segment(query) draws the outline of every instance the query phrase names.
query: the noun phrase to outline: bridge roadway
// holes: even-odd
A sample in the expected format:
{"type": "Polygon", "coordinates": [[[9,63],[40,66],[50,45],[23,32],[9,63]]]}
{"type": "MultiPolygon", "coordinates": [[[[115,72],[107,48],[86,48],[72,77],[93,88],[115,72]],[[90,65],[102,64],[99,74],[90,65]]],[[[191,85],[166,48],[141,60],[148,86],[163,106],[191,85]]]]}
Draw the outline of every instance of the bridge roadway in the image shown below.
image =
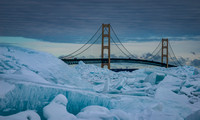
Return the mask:
{"type": "MultiPolygon", "coordinates": [[[[166,67],[166,64],[164,63],[162,63],[154,61],[147,60],[141,59],[124,58],[123,58],[110,58],[110,62],[113,63],[132,63],[143,64],[157,66],[162,67],[166,67]]],[[[62,60],[66,63],[70,65],[77,64],[78,64],[79,61],[82,61],[87,64],[92,64],[103,63],[101,62],[105,63],[108,63],[108,59],[104,58],[105,59],[97,58],[80,58],[82,59],[77,58],[71,59],[61,58],[61,60],[62,60]]],[[[175,67],[177,66],[173,65],[168,64],[168,67],[175,67]]]]}

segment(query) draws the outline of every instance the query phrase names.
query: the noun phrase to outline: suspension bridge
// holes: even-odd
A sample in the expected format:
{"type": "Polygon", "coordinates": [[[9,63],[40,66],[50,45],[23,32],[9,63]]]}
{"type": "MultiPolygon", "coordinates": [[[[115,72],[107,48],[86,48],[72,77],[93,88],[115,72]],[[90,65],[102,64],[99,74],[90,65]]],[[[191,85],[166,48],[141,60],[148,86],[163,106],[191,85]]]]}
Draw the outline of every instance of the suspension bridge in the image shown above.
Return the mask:
{"type": "Polygon", "coordinates": [[[60,59],[64,61],[66,63],[70,65],[77,64],[81,61],[82,61],[87,64],[100,64],[103,69],[105,65],[109,69],[111,69],[115,71],[132,71],[136,69],[137,68],[127,69],[121,69],[116,70],[111,68],[111,64],[115,63],[115,64],[119,63],[140,64],[141,64],[164,67],[172,67],[181,66],[181,64],[175,55],[170,43],[167,39],[162,39],[158,45],[153,51],[150,55],[150,52],[146,57],[142,59],[137,57],[137,55],[133,54],[124,46],[119,38],[110,24],[102,24],[91,38],[77,50],[65,56],[61,56],[60,59]]]}

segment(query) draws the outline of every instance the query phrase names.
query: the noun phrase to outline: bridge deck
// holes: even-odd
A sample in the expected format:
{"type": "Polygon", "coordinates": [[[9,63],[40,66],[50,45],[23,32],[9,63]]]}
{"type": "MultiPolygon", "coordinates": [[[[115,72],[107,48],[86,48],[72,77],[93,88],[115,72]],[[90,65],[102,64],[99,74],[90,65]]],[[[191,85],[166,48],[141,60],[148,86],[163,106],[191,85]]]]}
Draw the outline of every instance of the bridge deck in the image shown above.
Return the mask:
{"type": "MultiPolygon", "coordinates": [[[[166,67],[166,64],[164,63],[162,63],[154,61],[140,59],[124,58],[110,58],[112,64],[113,63],[135,63],[142,64],[151,65],[155,66],[166,67]]],[[[70,65],[74,64],[78,64],[79,61],[82,61],[87,64],[91,64],[102,63],[107,63],[108,61],[108,59],[94,58],[86,58],[78,59],[74,58],[76,59],[71,59],[61,58],[61,60],[62,60],[66,63],[70,65]]],[[[170,65],[169,63],[168,67],[177,67],[174,65],[170,65]]]]}

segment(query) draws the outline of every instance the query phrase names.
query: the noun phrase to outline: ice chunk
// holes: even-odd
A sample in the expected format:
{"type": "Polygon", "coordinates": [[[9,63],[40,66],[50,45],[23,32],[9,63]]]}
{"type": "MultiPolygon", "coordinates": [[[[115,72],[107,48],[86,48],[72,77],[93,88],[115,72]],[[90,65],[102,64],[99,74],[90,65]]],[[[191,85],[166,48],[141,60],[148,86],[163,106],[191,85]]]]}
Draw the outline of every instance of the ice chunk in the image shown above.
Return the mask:
{"type": "Polygon", "coordinates": [[[60,94],[59,95],[58,94],[50,104],[43,108],[43,112],[44,116],[47,120],[76,120],[76,118],[72,113],[71,115],[68,111],[67,113],[66,106],[68,102],[67,98],[64,95],[60,94]]]}
{"type": "Polygon", "coordinates": [[[58,95],[54,98],[52,102],[54,102],[58,104],[60,104],[64,106],[67,106],[68,101],[66,97],[64,95],[60,94],[58,95]]]}
{"type": "Polygon", "coordinates": [[[152,107],[153,110],[158,111],[162,111],[163,109],[163,105],[160,103],[155,105],[152,107]]]}
{"type": "Polygon", "coordinates": [[[146,77],[144,81],[149,82],[153,85],[157,84],[165,78],[165,74],[161,73],[152,73],[146,77]]]}
{"type": "Polygon", "coordinates": [[[196,68],[195,67],[193,75],[195,75],[199,74],[199,70],[196,68]]]}
{"type": "Polygon", "coordinates": [[[166,85],[166,87],[162,86],[158,86],[160,87],[156,90],[156,93],[155,98],[160,100],[167,101],[174,101],[172,102],[176,103],[174,102],[179,103],[177,102],[182,103],[187,103],[187,96],[183,95],[179,95],[175,93],[170,89],[174,87],[169,88],[171,87],[168,88],[166,85]],[[168,96],[170,97],[165,97],[168,96]]]}
{"type": "Polygon", "coordinates": [[[81,112],[77,114],[77,118],[79,118],[87,120],[103,120],[101,119],[108,120],[119,120],[119,118],[110,112],[107,108],[99,106],[89,106],[81,110],[81,112]]]}
{"type": "Polygon", "coordinates": [[[67,96],[69,103],[67,106],[67,108],[70,113],[77,114],[83,108],[89,105],[100,105],[108,108],[112,108],[112,102],[109,97],[107,97],[103,94],[99,94],[94,92],[81,90],[77,90],[69,88],[65,86],[50,84],[38,84],[27,82],[18,82],[20,81],[16,82],[18,83],[12,82],[10,84],[15,86],[15,88],[7,93],[5,98],[0,98],[0,113],[3,115],[9,115],[12,113],[23,111],[28,109],[32,109],[37,110],[39,115],[42,115],[42,108],[52,101],[55,96],[59,94],[63,94],[67,96]]]}
{"type": "Polygon", "coordinates": [[[34,111],[28,110],[27,111],[21,112],[18,113],[13,115],[7,116],[0,116],[0,120],[40,120],[40,116],[34,111]]]}
{"type": "Polygon", "coordinates": [[[151,115],[148,117],[147,116],[145,120],[185,120],[180,116],[175,114],[174,116],[174,114],[170,114],[162,112],[152,111],[151,115]]]}
{"type": "MultiPolygon", "coordinates": [[[[10,82],[10,84],[15,86],[15,88],[13,90],[8,92],[4,98],[0,98],[0,111],[1,115],[9,115],[12,113],[16,113],[22,111],[24,111],[28,109],[33,110],[37,110],[39,115],[43,114],[42,113],[42,108],[53,99],[56,95],[61,94],[65,94],[66,90],[61,89],[61,88],[59,89],[57,85],[57,88],[54,88],[54,86],[49,86],[42,84],[35,84],[28,82],[21,82],[20,84],[18,80],[18,83],[16,83],[10,82]]],[[[1,89],[1,85],[0,83],[0,87],[1,89]]]]}
{"type": "Polygon", "coordinates": [[[11,91],[15,88],[15,86],[6,82],[2,81],[0,81],[0,98],[6,97],[5,96],[6,94],[11,91]]]}
{"type": "Polygon", "coordinates": [[[186,120],[199,120],[200,118],[200,110],[197,111],[189,115],[184,119],[186,120]]]}
{"type": "Polygon", "coordinates": [[[67,110],[71,113],[76,114],[80,112],[81,110],[82,109],[88,106],[93,105],[97,105],[105,107],[109,109],[113,108],[113,104],[116,103],[110,99],[112,98],[106,96],[106,95],[98,93],[89,92],[83,91],[85,92],[81,91],[67,91],[66,93],[66,97],[67,97],[69,102],[67,106],[67,110]]]}
{"type": "Polygon", "coordinates": [[[111,112],[112,113],[116,116],[121,120],[131,120],[131,118],[129,114],[121,110],[117,109],[112,109],[110,110],[111,112]]]}
{"type": "Polygon", "coordinates": [[[198,98],[196,97],[191,97],[189,100],[190,103],[193,104],[197,102],[198,102],[198,98]]]}

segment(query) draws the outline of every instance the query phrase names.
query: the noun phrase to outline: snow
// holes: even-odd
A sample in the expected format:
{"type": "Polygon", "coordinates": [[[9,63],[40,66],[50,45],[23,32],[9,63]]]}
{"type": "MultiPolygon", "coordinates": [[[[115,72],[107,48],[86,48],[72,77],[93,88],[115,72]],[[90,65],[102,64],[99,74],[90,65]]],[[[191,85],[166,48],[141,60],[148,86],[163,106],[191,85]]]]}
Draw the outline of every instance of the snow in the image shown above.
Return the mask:
{"type": "Polygon", "coordinates": [[[152,73],[146,77],[144,81],[151,83],[151,85],[153,85],[157,84],[165,78],[165,74],[157,73],[152,73]]]}
{"type": "MultiPolygon", "coordinates": [[[[27,81],[41,82],[44,83],[51,82],[49,83],[64,84],[71,85],[81,87],[88,87],[86,82],[82,81],[80,77],[75,70],[55,57],[49,54],[45,53],[18,47],[11,46],[5,45],[1,45],[0,56],[1,61],[0,62],[0,73],[5,74],[8,78],[22,79],[17,76],[18,75],[21,77],[25,77],[27,81]]],[[[1,78],[3,77],[6,79],[4,76],[0,76],[1,78]]]]}
{"type": "Polygon", "coordinates": [[[41,120],[40,117],[35,111],[28,110],[26,111],[20,112],[16,114],[8,116],[0,116],[0,120],[41,120]]]}
{"type": "Polygon", "coordinates": [[[1,84],[0,91],[1,91],[0,94],[0,98],[6,97],[5,96],[8,92],[13,90],[15,87],[15,86],[3,81],[0,81],[0,86],[1,84]]]}
{"type": "Polygon", "coordinates": [[[60,94],[53,99],[51,103],[44,107],[43,110],[44,117],[48,120],[100,120],[104,119],[109,120],[126,120],[130,118],[126,117],[129,115],[124,112],[125,111],[120,110],[116,110],[114,109],[110,110],[105,107],[95,105],[91,105],[84,108],[79,112],[76,116],[68,112],[66,108],[68,101],[66,97],[64,95],[60,94]]]}
{"type": "Polygon", "coordinates": [[[199,110],[195,112],[186,117],[186,119],[184,120],[199,120],[200,116],[200,110],[199,110]]]}
{"type": "Polygon", "coordinates": [[[162,67],[141,69],[133,72],[118,72],[118,73],[105,69],[100,68],[94,65],[88,65],[81,62],[76,66],[72,67],[55,57],[47,53],[40,52],[24,48],[16,47],[8,45],[0,45],[0,119],[34,119],[46,119],[51,120],[64,119],[69,120],[73,119],[78,120],[95,119],[136,120],[157,120],[161,118],[164,120],[168,119],[173,120],[193,119],[199,118],[200,102],[200,70],[191,66],[183,66],[171,68],[160,68],[162,67]]]}
{"type": "Polygon", "coordinates": [[[81,112],[76,116],[79,118],[87,120],[103,120],[101,119],[108,120],[119,120],[119,118],[110,112],[107,108],[99,106],[89,106],[81,110],[81,112]]]}
{"type": "Polygon", "coordinates": [[[44,116],[47,120],[75,120],[76,118],[72,113],[71,115],[68,111],[67,113],[66,106],[68,102],[68,101],[64,95],[60,94],[59,95],[54,98],[54,99],[50,104],[43,108],[43,112],[44,116]]]}

